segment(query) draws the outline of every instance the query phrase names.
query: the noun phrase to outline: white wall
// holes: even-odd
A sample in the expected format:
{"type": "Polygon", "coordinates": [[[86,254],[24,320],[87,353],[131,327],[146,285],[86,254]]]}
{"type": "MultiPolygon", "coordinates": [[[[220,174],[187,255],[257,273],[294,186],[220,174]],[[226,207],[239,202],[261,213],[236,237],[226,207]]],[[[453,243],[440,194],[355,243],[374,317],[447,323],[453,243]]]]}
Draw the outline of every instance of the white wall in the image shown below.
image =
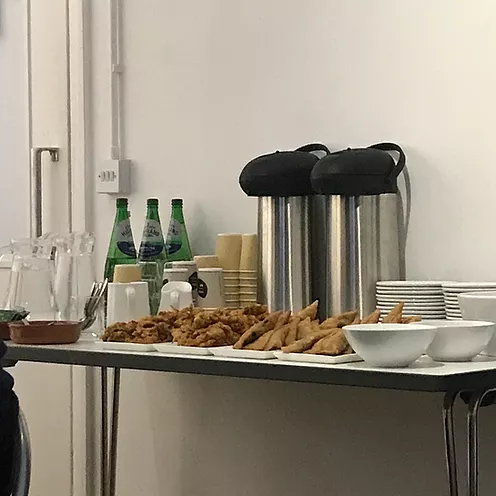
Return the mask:
{"type": "MultiPolygon", "coordinates": [[[[496,279],[493,200],[496,178],[492,155],[496,118],[496,66],[493,53],[496,42],[496,4],[490,0],[308,0],[196,1],[180,2],[153,0],[144,3],[123,0],[125,50],[125,157],[135,160],[134,191],[130,197],[135,235],[139,243],[147,196],[161,198],[163,223],[167,224],[169,198],[184,196],[189,230],[196,253],[211,250],[217,231],[254,231],[256,203],[244,196],[237,185],[238,172],[251,157],[320,139],[333,147],[366,145],[383,140],[400,142],[407,152],[413,192],[413,206],[408,245],[408,271],[411,278],[496,279]]],[[[119,494],[223,495],[321,494],[328,491],[341,496],[446,494],[439,396],[407,393],[125,372],[123,379],[123,404],[119,459],[119,494]]],[[[93,89],[95,164],[109,157],[108,19],[105,4],[93,0],[93,89]]],[[[94,198],[100,258],[103,262],[114,210],[113,200],[100,196],[94,198]]],[[[488,491],[491,472],[483,473],[483,490],[488,491]]],[[[482,467],[489,470],[488,449],[482,467]]],[[[489,448],[495,434],[487,432],[489,448]]]]}
{"type": "MultiPolygon", "coordinates": [[[[0,0],[0,232],[0,246],[7,244],[10,238],[28,237],[30,232],[29,217],[29,180],[28,95],[27,77],[26,24],[27,0],[0,0]]],[[[30,495],[37,496],[55,495],[67,496],[71,489],[71,420],[70,416],[71,378],[71,367],[26,363],[20,363],[9,371],[15,378],[15,389],[28,422],[31,436],[33,465],[30,495]]],[[[6,269],[0,269],[0,306],[3,302],[7,282],[6,269]]]]}
{"type": "Polygon", "coordinates": [[[0,215],[0,246],[7,244],[11,237],[25,237],[29,235],[29,156],[27,108],[27,66],[25,50],[26,31],[25,20],[26,2],[22,0],[0,0],[0,151],[0,169],[3,179],[0,183],[0,207],[3,212],[8,211],[10,215],[0,215]]]}

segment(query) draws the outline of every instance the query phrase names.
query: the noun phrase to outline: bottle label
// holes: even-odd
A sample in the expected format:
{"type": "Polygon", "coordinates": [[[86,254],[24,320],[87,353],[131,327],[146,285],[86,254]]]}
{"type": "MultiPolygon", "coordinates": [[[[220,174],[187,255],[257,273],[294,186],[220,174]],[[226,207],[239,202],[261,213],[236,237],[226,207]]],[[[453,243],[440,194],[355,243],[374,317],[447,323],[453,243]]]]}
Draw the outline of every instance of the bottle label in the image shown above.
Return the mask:
{"type": "Polygon", "coordinates": [[[139,253],[139,258],[144,258],[142,259],[158,257],[164,249],[164,245],[163,236],[160,223],[157,220],[147,219],[145,225],[142,242],[141,243],[139,253]]]}
{"type": "Polygon", "coordinates": [[[132,231],[129,219],[127,219],[120,222],[117,227],[117,246],[120,251],[126,255],[132,257],[136,257],[136,252],[132,235],[132,231]]]}
{"type": "Polygon", "coordinates": [[[181,223],[175,219],[171,219],[168,232],[167,241],[167,247],[166,245],[167,254],[171,255],[178,252],[182,246],[181,233],[182,229],[181,227],[181,223]]]}

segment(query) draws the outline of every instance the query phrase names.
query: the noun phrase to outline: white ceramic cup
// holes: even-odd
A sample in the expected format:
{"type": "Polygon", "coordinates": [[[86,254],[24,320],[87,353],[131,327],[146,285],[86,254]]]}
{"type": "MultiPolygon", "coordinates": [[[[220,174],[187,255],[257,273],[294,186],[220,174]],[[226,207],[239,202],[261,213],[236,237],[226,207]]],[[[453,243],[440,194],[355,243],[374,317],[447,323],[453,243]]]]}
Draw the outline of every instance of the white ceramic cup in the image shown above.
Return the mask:
{"type": "Polygon", "coordinates": [[[198,270],[198,306],[202,308],[221,308],[225,306],[223,271],[221,268],[204,268],[198,270]]]}
{"type": "Polygon", "coordinates": [[[108,283],[107,313],[107,326],[117,322],[125,322],[139,319],[150,314],[148,283],[143,280],[138,282],[124,283],[108,283]]]}
{"type": "Polygon", "coordinates": [[[196,303],[198,296],[198,268],[196,262],[192,261],[173,261],[172,264],[172,268],[186,268],[188,272],[187,273],[187,277],[185,280],[191,284],[192,288],[192,293],[193,301],[196,303]]]}
{"type": "Polygon", "coordinates": [[[192,291],[192,287],[190,283],[183,281],[173,281],[163,285],[161,292],[161,300],[159,310],[161,311],[165,311],[173,309],[181,309],[189,307],[193,304],[192,291]]]}
{"type": "Polygon", "coordinates": [[[165,267],[163,274],[163,285],[167,284],[168,282],[177,281],[189,282],[188,279],[188,268],[169,268],[165,267]]]}

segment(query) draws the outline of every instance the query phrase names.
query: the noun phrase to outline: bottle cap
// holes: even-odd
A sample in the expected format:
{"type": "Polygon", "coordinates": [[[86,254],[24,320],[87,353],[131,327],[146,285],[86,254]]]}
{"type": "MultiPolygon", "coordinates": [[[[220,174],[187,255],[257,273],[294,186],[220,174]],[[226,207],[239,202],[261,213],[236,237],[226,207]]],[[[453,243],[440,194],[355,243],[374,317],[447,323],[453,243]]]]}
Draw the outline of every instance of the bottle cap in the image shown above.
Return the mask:
{"type": "Polygon", "coordinates": [[[147,206],[158,206],[159,202],[159,200],[155,198],[150,198],[148,199],[147,200],[147,206]]]}
{"type": "Polygon", "coordinates": [[[128,199],[126,198],[117,198],[116,202],[116,206],[119,207],[127,207],[128,205],[128,199]]]}
{"type": "Polygon", "coordinates": [[[183,201],[184,200],[180,199],[175,198],[177,199],[172,199],[171,203],[174,207],[174,205],[178,205],[182,206],[183,205],[183,201]]]}

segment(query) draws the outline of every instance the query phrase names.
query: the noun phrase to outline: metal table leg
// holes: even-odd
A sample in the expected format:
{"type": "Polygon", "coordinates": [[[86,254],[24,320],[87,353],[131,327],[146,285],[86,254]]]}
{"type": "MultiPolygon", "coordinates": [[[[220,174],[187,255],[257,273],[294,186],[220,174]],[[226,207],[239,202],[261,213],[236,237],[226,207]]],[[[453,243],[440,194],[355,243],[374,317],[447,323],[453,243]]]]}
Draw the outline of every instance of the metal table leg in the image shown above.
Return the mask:
{"type": "Polygon", "coordinates": [[[115,496],[116,482],[117,452],[118,424],[120,397],[120,386],[121,370],[117,368],[113,369],[113,375],[112,402],[110,424],[109,423],[108,401],[109,397],[108,390],[108,369],[102,366],[101,371],[101,464],[100,471],[101,483],[100,492],[101,496],[115,496]]]}
{"type": "Polygon", "coordinates": [[[112,410],[110,446],[109,455],[109,467],[110,473],[109,492],[108,496],[115,496],[116,484],[116,473],[117,451],[118,425],[120,397],[120,384],[121,370],[117,368],[114,371],[112,410]]]}
{"type": "Polygon", "coordinates": [[[107,496],[108,465],[108,371],[106,367],[102,367],[101,370],[101,439],[100,462],[100,492],[101,496],[107,496]]]}
{"type": "Polygon", "coordinates": [[[468,496],[479,496],[479,455],[478,451],[479,447],[478,422],[479,411],[484,399],[488,394],[496,391],[496,388],[477,391],[471,396],[468,408],[467,423],[467,438],[468,460],[468,496]]]}
{"type": "Polygon", "coordinates": [[[455,441],[454,428],[453,407],[459,392],[448,392],[445,396],[443,406],[443,416],[445,445],[445,449],[450,496],[458,496],[458,482],[457,465],[455,441]]]}

